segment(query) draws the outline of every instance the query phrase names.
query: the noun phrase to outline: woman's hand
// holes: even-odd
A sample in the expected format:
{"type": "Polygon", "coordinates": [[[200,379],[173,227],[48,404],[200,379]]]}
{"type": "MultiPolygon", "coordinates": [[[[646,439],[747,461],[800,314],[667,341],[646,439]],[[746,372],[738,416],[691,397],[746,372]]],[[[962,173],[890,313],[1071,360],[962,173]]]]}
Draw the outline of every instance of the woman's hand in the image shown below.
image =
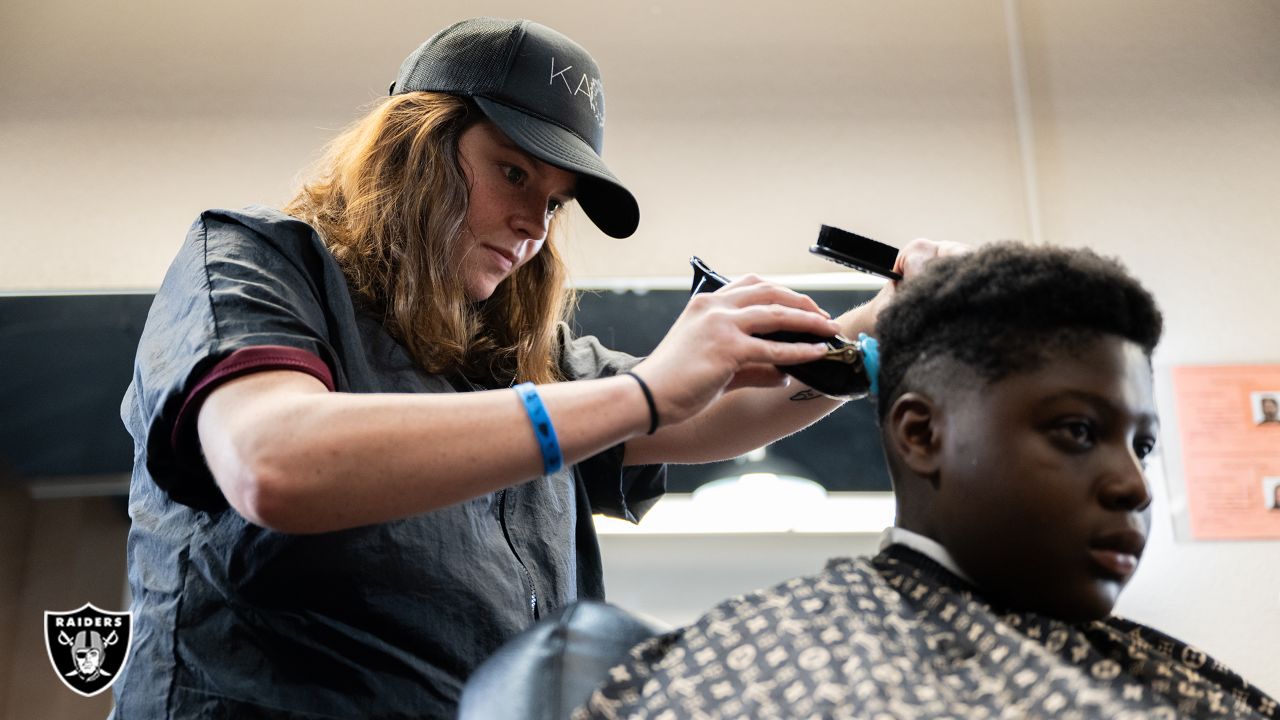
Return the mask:
{"type": "Polygon", "coordinates": [[[843,334],[848,337],[855,337],[860,331],[875,336],[875,324],[881,311],[889,305],[896,293],[898,284],[909,280],[922,272],[929,263],[936,258],[964,254],[971,250],[971,246],[949,241],[936,241],[920,238],[911,241],[899,251],[893,270],[902,276],[902,280],[886,283],[871,301],[841,317],[844,327],[843,334]]]}
{"type": "Polygon", "coordinates": [[[903,280],[907,280],[921,273],[929,262],[936,258],[941,257],[961,255],[970,251],[972,247],[960,243],[948,241],[933,241],[928,239],[920,238],[911,241],[899,251],[893,270],[903,276],[903,280]]]}
{"type": "Polygon", "coordinates": [[[754,275],[747,275],[712,293],[695,294],[654,352],[634,369],[652,388],[662,426],[677,424],[700,412],[725,392],[736,387],[766,387],[786,384],[786,377],[774,366],[800,363],[818,359],[826,350],[825,344],[777,342],[755,336],[781,330],[811,333],[825,338],[840,333],[840,327],[807,296],[765,281],[754,275]]]}

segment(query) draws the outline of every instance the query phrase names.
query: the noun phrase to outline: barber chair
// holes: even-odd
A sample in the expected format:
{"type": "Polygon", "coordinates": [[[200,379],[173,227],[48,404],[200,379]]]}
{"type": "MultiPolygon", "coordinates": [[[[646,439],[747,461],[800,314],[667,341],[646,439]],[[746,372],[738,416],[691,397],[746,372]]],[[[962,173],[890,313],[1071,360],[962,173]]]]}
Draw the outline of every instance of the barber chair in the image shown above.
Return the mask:
{"type": "Polygon", "coordinates": [[[465,685],[460,702],[458,720],[566,720],[573,710],[585,704],[592,692],[607,681],[609,669],[623,661],[633,646],[666,630],[613,605],[594,601],[582,601],[570,605],[543,619],[509,641],[477,668],[465,685]]]}

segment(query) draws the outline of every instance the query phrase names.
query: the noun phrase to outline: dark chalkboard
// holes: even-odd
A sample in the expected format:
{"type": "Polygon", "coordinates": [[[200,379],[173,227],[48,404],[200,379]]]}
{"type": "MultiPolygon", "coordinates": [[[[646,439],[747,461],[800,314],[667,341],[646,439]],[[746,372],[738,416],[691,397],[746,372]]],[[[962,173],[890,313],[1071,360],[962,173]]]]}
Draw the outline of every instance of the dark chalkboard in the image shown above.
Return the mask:
{"type": "Polygon", "coordinates": [[[131,377],[135,350],[153,294],[79,294],[24,296],[0,296],[0,464],[8,474],[23,479],[129,473],[132,465],[132,444],[120,417],[120,404],[131,377]]]}
{"type": "MultiPolygon", "coordinates": [[[[25,479],[129,473],[132,465],[132,443],[120,420],[120,403],[131,376],[135,351],[152,297],[151,293],[0,295],[0,472],[25,479]]],[[[818,424],[770,447],[770,455],[797,464],[830,490],[887,490],[889,486],[872,409],[867,401],[851,402],[818,424]]],[[[652,290],[645,292],[583,291],[574,320],[577,331],[598,336],[605,345],[639,355],[650,353],[684,306],[688,293],[681,290],[652,290]]],[[[704,482],[732,473],[731,463],[672,467],[669,476],[671,491],[688,492],[704,482]]],[[[851,291],[816,291],[808,294],[834,314],[867,299],[870,293],[851,291]]]]}

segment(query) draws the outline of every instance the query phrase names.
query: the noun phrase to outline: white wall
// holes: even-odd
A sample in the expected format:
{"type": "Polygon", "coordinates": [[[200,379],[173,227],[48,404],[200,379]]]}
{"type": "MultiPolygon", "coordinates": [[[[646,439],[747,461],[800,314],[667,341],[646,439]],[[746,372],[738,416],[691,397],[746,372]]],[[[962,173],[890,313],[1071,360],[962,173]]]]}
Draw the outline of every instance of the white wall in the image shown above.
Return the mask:
{"type": "MultiPolygon", "coordinates": [[[[1122,258],[1158,295],[1168,320],[1168,335],[1156,358],[1169,490],[1175,504],[1181,481],[1167,372],[1180,363],[1280,362],[1280,335],[1268,306],[1280,269],[1280,4],[1264,1],[1133,0],[1013,1],[814,2],[787,6],[731,2],[599,4],[583,0],[539,5],[539,19],[585,41],[605,69],[611,126],[605,156],[641,199],[643,222],[635,239],[614,242],[579,224],[569,256],[579,277],[685,273],[687,255],[697,252],[726,273],[831,270],[804,252],[820,222],[834,223],[899,244],[917,235],[976,242],[1008,237],[1031,238],[1033,216],[1046,242],[1095,246],[1122,258]],[[1014,68],[1025,61],[1028,142],[1021,152],[1014,68]],[[1006,7],[1015,10],[1021,45],[1008,46],[1006,7]]],[[[438,26],[471,14],[517,15],[530,9],[516,2],[339,2],[96,3],[4,2],[0,27],[0,289],[154,287],[192,217],[203,207],[282,202],[317,147],[388,84],[402,56],[438,26]]],[[[1280,543],[1197,543],[1175,537],[1166,502],[1150,551],[1120,610],[1204,647],[1273,693],[1280,693],[1280,575],[1272,570],[1280,543]]],[[[817,556],[846,553],[844,539],[708,540],[697,547],[723,583],[679,599],[680,575],[666,574],[680,546],[607,545],[613,574],[638,568],[670,591],[661,612],[682,618],[720,596],[816,568],[817,556]]]]}
{"type": "Polygon", "coordinates": [[[1121,258],[1154,292],[1165,314],[1166,336],[1155,358],[1167,482],[1157,487],[1157,513],[1150,548],[1117,610],[1197,644],[1272,693],[1280,692],[1280,542],[1194,542],[1174,532],[1173,512],[1183,520],[1181,468],[1169,368],[1176,365],[1280,363],[1280,324],[1266,299],[1276,294],[1280,263],[1280,3],[1112,2],[1033,3],[1024,12],[1046,237],[1066,245],[1091,245],[1121,258]]]}

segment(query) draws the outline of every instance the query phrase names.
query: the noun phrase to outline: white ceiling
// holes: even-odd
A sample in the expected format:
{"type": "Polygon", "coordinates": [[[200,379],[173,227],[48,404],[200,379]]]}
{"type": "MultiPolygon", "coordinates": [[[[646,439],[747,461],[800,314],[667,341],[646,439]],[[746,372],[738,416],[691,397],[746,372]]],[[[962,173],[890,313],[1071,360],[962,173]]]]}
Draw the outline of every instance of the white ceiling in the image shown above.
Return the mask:
{"type": "Polygon", "coordinates": [[[161,0],[89,2],[82,0],[4,0],[0,7],[0,115],[57,116],[69,113],[245,115],[310,114],[340,118],[384,92],[403,57],[437,29],[472,14],[532,18],[577,39],[593,53],[604,71],[612,114],[738,114],[744,111],[840,114],[856,110],[856,98],[845,92],[851,65],[861,67],[859,93],[946,93],[967,70],[962,64],[920,66],[922,62],[903,48],[965,46],[998,59],[1005,53],[1001,4],[992,0],[894,2],[826,0],[785,4],[749,2],[614,2],[565,0],[549,3],[377,0],[362,3],[328,0],[190,2],[161,0]]]}

